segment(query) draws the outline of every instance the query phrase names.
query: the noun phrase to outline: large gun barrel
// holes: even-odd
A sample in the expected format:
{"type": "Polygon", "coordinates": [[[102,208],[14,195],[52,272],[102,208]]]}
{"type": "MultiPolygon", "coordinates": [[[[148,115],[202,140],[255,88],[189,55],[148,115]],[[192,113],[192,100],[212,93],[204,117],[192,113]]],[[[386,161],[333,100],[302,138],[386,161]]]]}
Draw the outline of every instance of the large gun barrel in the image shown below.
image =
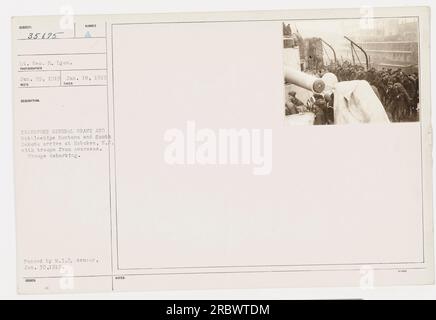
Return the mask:
{"type": "Polygon", "coordinates": [[[312,75],[310,75],[300,71],[294,70],[290,68],[285,68],[285,80],[290,83],[301,87],[316,93],[322,93],[325,88],[325,84],[323,80],[312,75]]]}

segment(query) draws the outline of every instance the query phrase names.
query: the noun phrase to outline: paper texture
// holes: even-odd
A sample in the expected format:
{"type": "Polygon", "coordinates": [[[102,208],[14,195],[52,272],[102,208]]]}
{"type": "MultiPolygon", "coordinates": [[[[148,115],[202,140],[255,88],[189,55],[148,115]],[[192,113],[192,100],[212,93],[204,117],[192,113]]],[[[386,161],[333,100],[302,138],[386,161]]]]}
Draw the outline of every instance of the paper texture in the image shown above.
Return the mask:
{"type": "Polygon", "coordinates": [[[19,293],[47,293],[170,289],[416,285],[431,284],[434,280],[433,256],[429,47],[429,12],[427,8],[375,8],[368,13],[358,9],[184,14],[17,17],[12,19],[17,247],[17,280],[19,293]]]}

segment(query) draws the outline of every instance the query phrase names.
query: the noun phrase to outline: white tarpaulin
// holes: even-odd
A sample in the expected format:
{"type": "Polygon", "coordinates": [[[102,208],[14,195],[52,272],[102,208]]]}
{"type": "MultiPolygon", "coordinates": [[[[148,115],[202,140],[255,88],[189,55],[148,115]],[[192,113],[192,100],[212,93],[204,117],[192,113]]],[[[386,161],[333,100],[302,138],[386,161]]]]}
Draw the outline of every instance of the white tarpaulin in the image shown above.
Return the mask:
{"type": "Polygon", "coordinates": [[[334,93],[334,118],[335,124],[360,123],[386,123],[390,122],[386,112],[382,104],[367,81],[363,80],[355,80],[351,81],[337,82],[334,93]]]}

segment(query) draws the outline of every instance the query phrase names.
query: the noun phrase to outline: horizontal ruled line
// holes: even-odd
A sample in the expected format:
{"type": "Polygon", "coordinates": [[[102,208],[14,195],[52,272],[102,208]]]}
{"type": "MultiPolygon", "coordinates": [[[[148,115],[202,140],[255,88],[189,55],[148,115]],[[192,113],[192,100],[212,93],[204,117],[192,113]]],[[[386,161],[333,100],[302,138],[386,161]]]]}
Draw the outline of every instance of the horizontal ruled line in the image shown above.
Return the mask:
{"type": "Polygon", "coordinates": [[[70,37],[46,39],[41,38],[37,39],[30,39],[24,38],[16,39],[19,41],[39,40],[48,40],[46,41],[53,40],[67,40],[84,39],[105,39],[105,37],[101,36],[103,37],[70,37]]]}
{"type": "Polygon", "coordinates": [[[23,89],[40,88],[64,88],[81,87],[103,87],[108,85],[106,84],[103,84],[99,85],[66,85],[48,86],[36,86],[20,87],[19,85],[18,89],[23,89]]]}
{"type": "Polygon", "coordinates": [[[96,69],[90,68],[86,69],[86,68],[84,69],[71,69],[57,70],[59,69],[53,70],[19,70],[17,71],[22,73],[33,72],[59,72],[76,71],[107,71],[107,69],[105,68],[94,68],[96,69]]]}
{"type": "Polygon", "coordinates": [[[18,54],[18,56],[38,56],[55,55],[97,55],[99,54],[104,55],[108,54],[105,52],[92,52],[88,53],[46,53],[28,54],[18,54]]]}

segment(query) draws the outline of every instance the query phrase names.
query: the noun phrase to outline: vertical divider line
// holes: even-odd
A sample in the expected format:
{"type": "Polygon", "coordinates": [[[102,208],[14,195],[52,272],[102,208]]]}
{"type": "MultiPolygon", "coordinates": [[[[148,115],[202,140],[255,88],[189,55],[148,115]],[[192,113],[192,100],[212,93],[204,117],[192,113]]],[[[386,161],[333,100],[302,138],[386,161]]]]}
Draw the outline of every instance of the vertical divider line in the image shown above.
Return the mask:
{"type": "Polygon", "coordinates": [[[119,245],[118,224],[118,216],[117,193],[117,185],[116,166],[117,168],[116,161],[116,148],[115,144],[116,144],[115,140],[116,140],[115,136],[116,132],[115,117],[115,103],[114,80],[114,61],[113,38],[113,24],[111,24],[111,59],[112,63],[111,70],[112,78],[111,76],[112,82],[112,117],[113,131],[114,163],[114,196],[115,218],[115,234],[116,248],[117,266],[117,270],[120,270],[119,261],[119,245]]]}
{"type": "MultiPolygon", "coordinates": [[[[110,246],[111,268],[111,287],[114,292],[114,276],[113,265],[114,267],[113,260],[113,239],[112,208],[112,186],[111,179],[112,181],[111,174],[111,153],[110,151],[111,147],[110,124],[110,119],[109,96],[109,86],[107,82],[106,88],[107,94],[106,93],[107,116],[107,133],[108,137],[107,142],[108,154],[109,188],[109,207],[110,229],[110,246]]],[[[107,27],[107,22],[105,22],[105,34],[106,56],[106,77],[108,77],[108,50],[107,27]]]]}

